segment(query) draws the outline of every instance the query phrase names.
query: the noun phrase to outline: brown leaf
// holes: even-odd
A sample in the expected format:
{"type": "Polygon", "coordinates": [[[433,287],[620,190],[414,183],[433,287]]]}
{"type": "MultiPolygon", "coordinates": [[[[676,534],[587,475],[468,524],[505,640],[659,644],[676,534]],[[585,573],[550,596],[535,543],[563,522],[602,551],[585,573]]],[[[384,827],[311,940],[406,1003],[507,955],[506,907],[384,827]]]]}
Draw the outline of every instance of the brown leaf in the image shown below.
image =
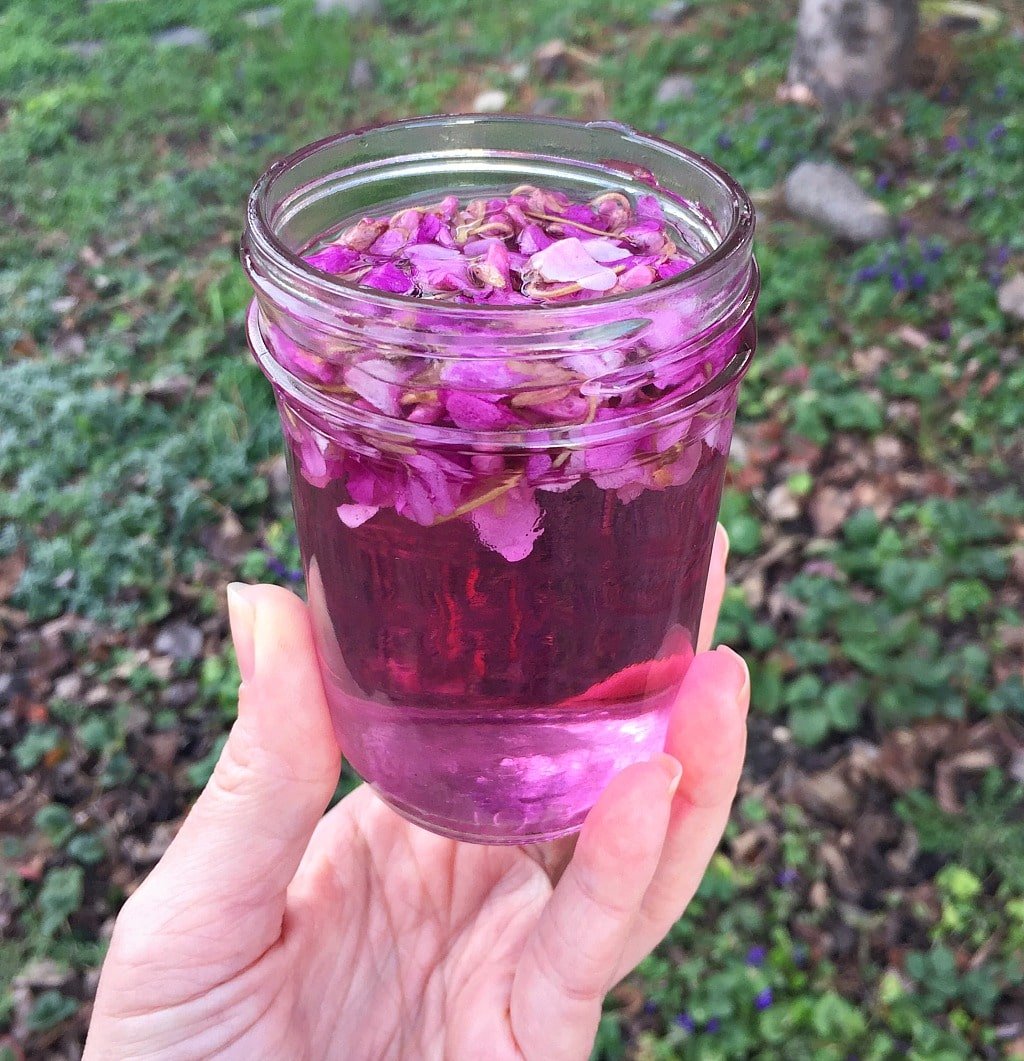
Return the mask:
{"type": "Polygon", "coordinates": [[[816,534],[822,537],[830,537],[838,531],[849,514],[852,504],[852,499],[849,493],[832,486],[825,485],[816,490],[810,501],[809,512],[816,534]]]}
{"type": "Polygon", "coordinates": [[[6,603],[13,594],[19,583],[26,568],[26,559],[24,553],[19,550],[5,557],[0,557],[0,604],[6,603]]]}

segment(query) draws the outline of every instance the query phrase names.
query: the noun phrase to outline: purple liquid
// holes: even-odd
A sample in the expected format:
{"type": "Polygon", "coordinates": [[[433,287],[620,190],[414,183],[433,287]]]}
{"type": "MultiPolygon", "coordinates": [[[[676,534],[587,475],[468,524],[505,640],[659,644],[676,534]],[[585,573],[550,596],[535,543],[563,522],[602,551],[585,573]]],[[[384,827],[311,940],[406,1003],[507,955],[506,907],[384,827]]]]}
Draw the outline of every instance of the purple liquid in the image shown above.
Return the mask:
{"type": "Polygon", "coordinates": [[[313,487],[292,460],[294,505],[327,694],[338,739],[353,768],[402,814],[439,833],[482,842],[526,843],[574,832],[612,775],[662,750],[669,713],[696,641],[725,463],[723,450],[695,439],[700,452],[693,475],[684,485],[644,491],[628,502],[584,479],[565,492],[537,491],[545,527],[529,555],[513,564],[482,544],[468,519],[455,519],[425,528],[387,508],[356,529],[340,525],[336,508],[350,500],[339,480],[313,487]]]}

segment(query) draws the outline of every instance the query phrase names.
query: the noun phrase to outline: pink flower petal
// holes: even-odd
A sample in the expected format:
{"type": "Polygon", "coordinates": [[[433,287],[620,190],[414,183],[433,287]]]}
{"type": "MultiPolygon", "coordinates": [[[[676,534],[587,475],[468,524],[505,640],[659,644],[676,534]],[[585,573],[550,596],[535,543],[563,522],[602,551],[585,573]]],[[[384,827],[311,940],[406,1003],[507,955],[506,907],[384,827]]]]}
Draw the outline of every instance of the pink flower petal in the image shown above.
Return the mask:
{"type": "Polygon", "coordinates": [[[533,491],[530,487],[520,484],[491,501],[472,510],[469,515],[482,544],[496,552],[510,562],[517,562],[529,555],[536,540],[542,533],[542,514],[533,491]]]}
{"type": "Polygon", "coordinates": [[[343,273],[357,265],[363,260],[362,255],[351,248],[338,244],[332,244],[319,251],[304,257],[307,263],[322,271],[336,274],[343,273]]]}
{"type": "Polygon", "coordinates": [[[337,513],[343,524],[352,529],[360,527],[379,511],[379,507],[370,505],[354,504],[342,504],[337,507],[337,513]]]}

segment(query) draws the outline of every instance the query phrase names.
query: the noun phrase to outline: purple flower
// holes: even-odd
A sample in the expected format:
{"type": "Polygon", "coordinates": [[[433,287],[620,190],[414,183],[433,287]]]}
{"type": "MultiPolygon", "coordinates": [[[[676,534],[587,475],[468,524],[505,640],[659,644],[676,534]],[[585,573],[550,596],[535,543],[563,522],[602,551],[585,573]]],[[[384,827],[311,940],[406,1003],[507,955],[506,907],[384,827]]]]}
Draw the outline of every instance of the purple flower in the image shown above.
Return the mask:
{"type": "Polygon", "coordinates": [[[757,994],[754,1001],[755,1008],[760,1012],[769,1008],[773,1002],[773,993],[771,987],[766,987],[757,994]]]}
{"type": "Polygon", "coordinates": [[[719,1031],[721,1026],[719,1018],[711,1018],[705,1026],[706,1032],[713,1034],[719,1031]]]}
{"type": "Polygon", "coordinates": [[[950,152],[956,152],[961,150],[963,146],[963,142],[959,136],[951,135],[946,137],[944,144],[945,149],[950,152]]]}
{"type": "Polygon", "coordinates": [[[1009,263],[1010,257],[1010,247],[1006,244],[1002,244],[997,247],[995,256],[996,263],[1000,266],[1005,266],[1009,263]]]}
{"type": "Polygon", "coordinates": [[[908,280],[906,274],[901,270],[897,269],[893,269],[890,274],[890,279],[893,290],[899,293],[906,291],[908,287],[908,280]]]}
{"type": "Polygon", "coordinates": [[[1004,123],[1000,122],[989,131],[986,137],[989,143],[993,144],[997,143],[1007,135],[1007,127],[1004,123]]]}
{"type": "Polygon", "coordinates": [[[967,148],[972,150],[977,148],[979,145],[979,141],[976,135],[970,134],[966,139],[965,143],[967,148]]]}
{"type": "Polygon", "coordinates": [[[877,175],[875,181],[875,185],[878,190],[883,191],[887,190],[892,185],[892,177],[890,174],[882,172],[877,175]]]}
{"type": "Polygon", "coordinates": [[[617,282],[616,273],[604,264],[629,257],[629,252],[611,241],[599,238],[585,241],[569,236],[530,256],[529,267],[542,281],[575,283],[589,291],[608,292],[617,282]]]}
{"type": "Polygon", "coordinates": [[[766,153],[770,151],[774,145],[773,137],[768,136],[762,136],[757,142],[757,150],[762,153],[766,153]]]}
{"type": "Polygon", "coordinates": [[[944,253],[944,249],[940,244],[933,242],[929,242],[924,245],[923,252],[923,256],[926,261],[934,263],[941,259],[944,253]]]}
{"type": "Polygon", "coordinates": [[[650,999],[644,1001],[643,1010],[647,1015],[653,1015],[657,1013],[659,1008],[656,1002],[650,999]]]}
{"type": "Polygon", "coordinates": [[[927,277],[922,271],[915,271],[910,278],[910,282],[913,289],[920,290],[927,286],[927,277]]]}
{"type": "Polygon", "coordinates": [[[859,283],[863,283],[877,280],[882,274],[882,268],[878,264],[874,265],[863,267],[856,272],[854,276],[855,281],[859,283]]]}
{"type": "Polygon", "coordinates": [[[412,280],[393,262],[389,261],[384,264],[370,269],[362,279],[363,286],[394,294],[408,295],[413,293],[414,287],[412,280]]]}
{"type": "Polygon", "coordinates": [[[766,949],[762,946],[755,946],[749,949],[746,958],[746,963],[751,966],[758,967],[762,965],[766,957],[766,949]]]}
{"type": "Polygon", "coordinates": [[[305,257],[305,261],[316,268],[329,273],[338,274],[346,272],[360,263],[363,259],[360,253],[348,247],[337,244],[332,244],[319,251],[305,257]]]}
{"type": "Polygon", "coordinates": [[[693,1019],[689,1014],[684,1012],[677,1015],[674,1019],[674,1023],[688,1033],[693,1033],[695,1029],[695,1023],[693,1019]]]}
{"type": "Polygon", "coordinates": [[[782,887],[789,887],[796,883],[799,879],[799,874],[797,870],[791,867],[786,867],[776,876],[776,883],[782,887]]]}
{"type": "Polygon", "coordinates": [[[994,98],[999,101],[1002,101],[1007,96],[1007,90],[1006,86],[1002,84],[995,85],[994,94],[994,98]]]}
{"type": "Polygon", "coordinates": [[[727,133],[723,132],[718,135],[716,139],[716,143],[719,148],[723,150],[729,150],[733,145],[733,138],[727,133]]]}

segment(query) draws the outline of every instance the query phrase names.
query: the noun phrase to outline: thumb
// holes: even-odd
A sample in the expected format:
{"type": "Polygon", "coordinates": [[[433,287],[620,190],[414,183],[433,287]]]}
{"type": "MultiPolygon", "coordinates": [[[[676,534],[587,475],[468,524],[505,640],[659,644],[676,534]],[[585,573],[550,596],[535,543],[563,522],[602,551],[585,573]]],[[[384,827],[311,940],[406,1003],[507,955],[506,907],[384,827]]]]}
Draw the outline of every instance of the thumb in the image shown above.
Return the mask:
{"type": "MultiPolygon", "coordinates": [[[[238,715],[211,778],[160,863],[142,887],[155,902],[156,913],[169,927],[172,916],[176,935],[186,928],[181,922],[182,906],[187,905],[187,919],[202,925],[223,917],[231,924],[244,912],[246,945],[260,953],[279,936],[286,891],[312,833],[335,791],[340,769],[340,754],[332,729],[319,671],[307,608],[296,596],[280,587],[233,584],[228,589],[229,615],[242,678],[238,715]]],[[[237,958],[238,937],[231,933],[237,958]]]]}

